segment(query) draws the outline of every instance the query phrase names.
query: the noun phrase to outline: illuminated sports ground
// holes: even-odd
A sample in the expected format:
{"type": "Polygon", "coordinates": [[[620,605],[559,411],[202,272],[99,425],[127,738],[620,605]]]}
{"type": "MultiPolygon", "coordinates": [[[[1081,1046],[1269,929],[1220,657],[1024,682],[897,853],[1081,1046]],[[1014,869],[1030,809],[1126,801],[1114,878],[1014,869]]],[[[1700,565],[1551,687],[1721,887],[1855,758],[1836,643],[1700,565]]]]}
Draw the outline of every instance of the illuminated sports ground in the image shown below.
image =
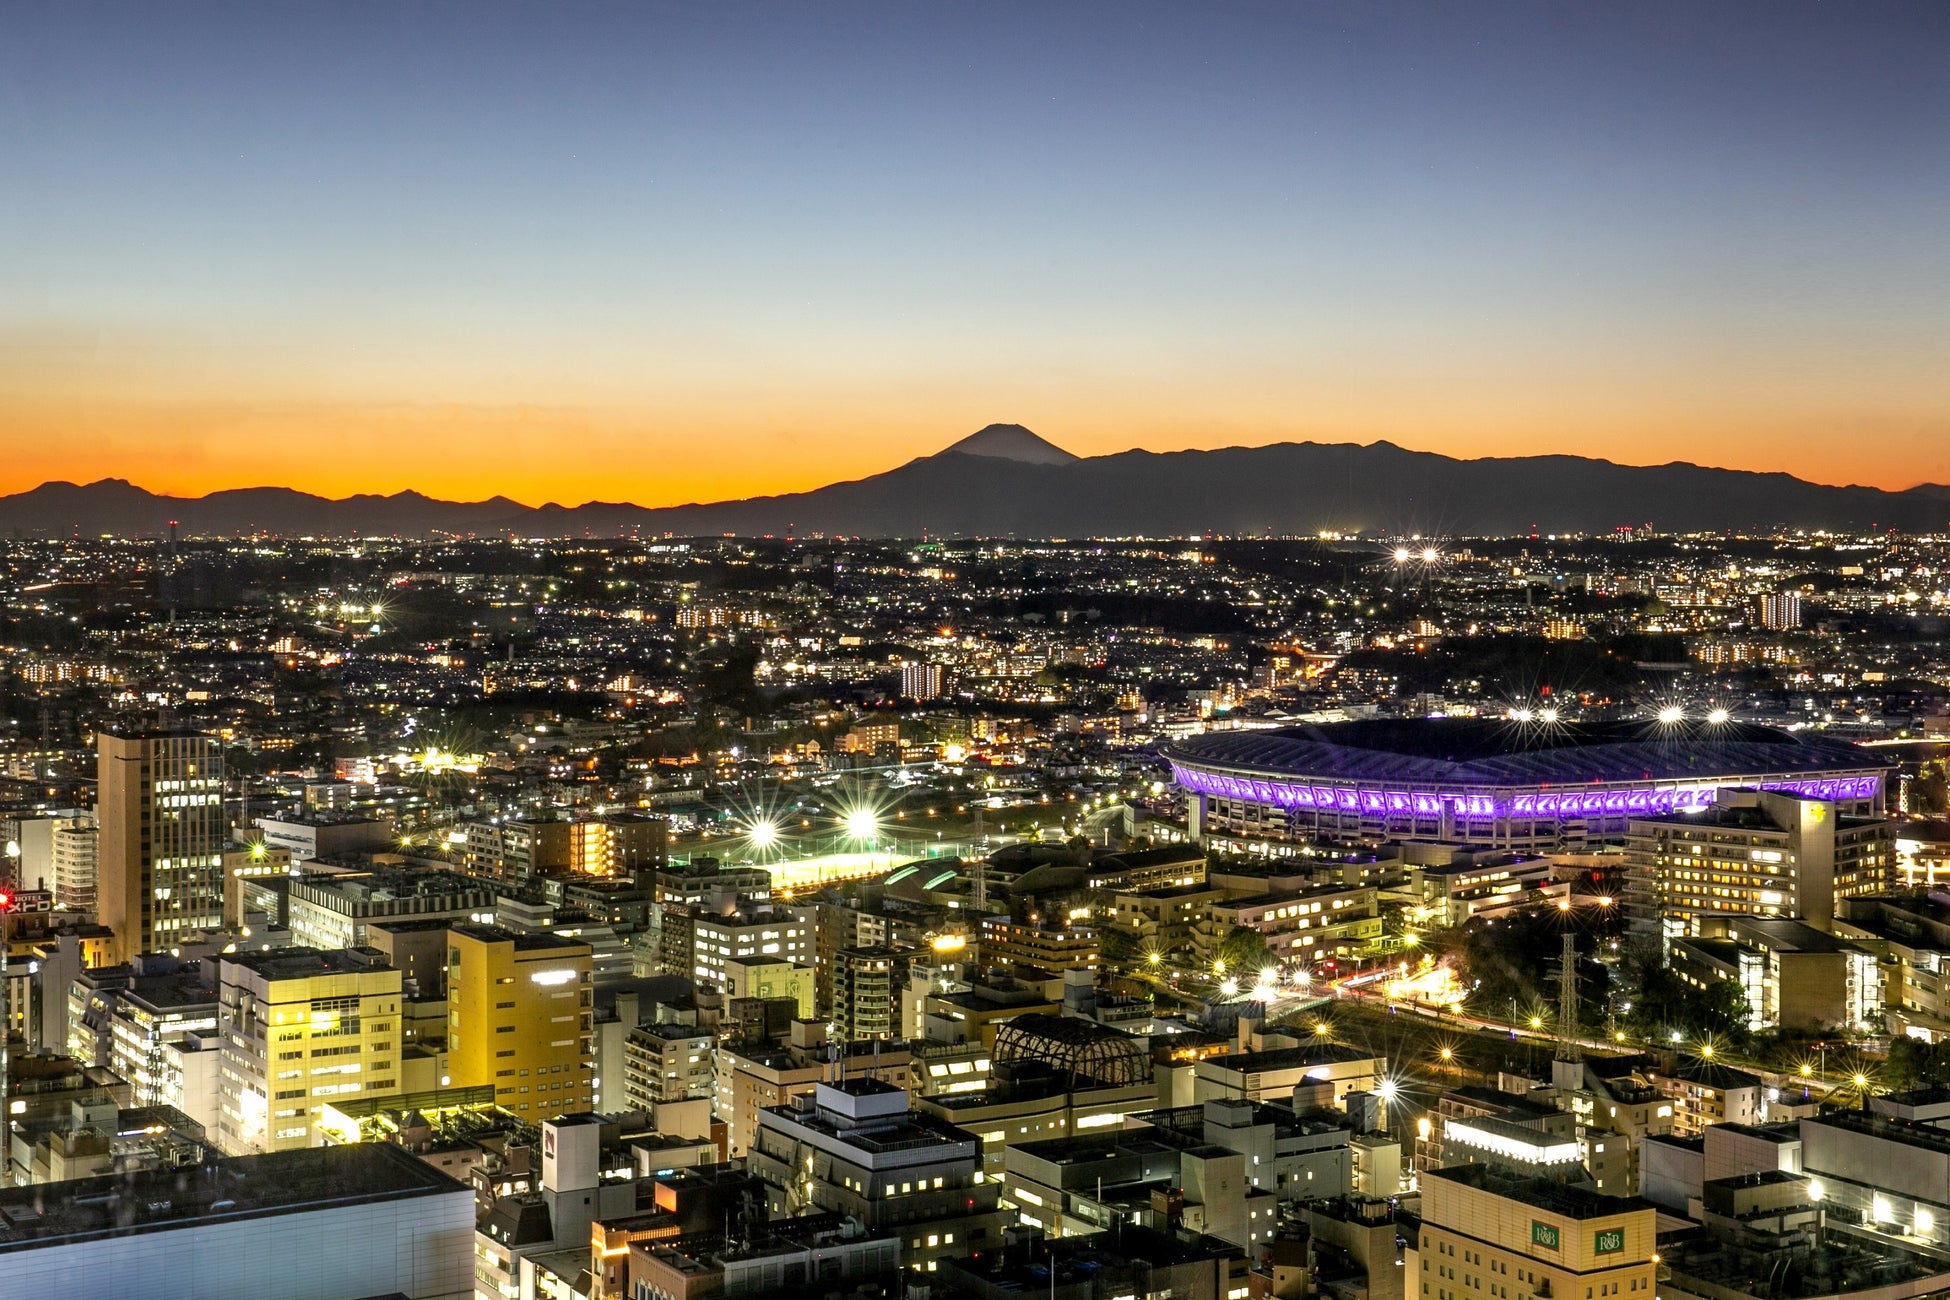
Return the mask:
{"type": "Polygon", "coordinates": [[[1704,809],[1723,787],[1759,787],[1833,800],[1842,814],[1869,815],[1881,812],[1888,765],[1871,751],[1831,738],[1727,720],[1723,714],[1696,720],[1669,709],[1655,719],[1592,723],[1505,719],[1384,719],[1270,730],[1209,733],[1175,742],[1163,751],[1178,784],[1194,795],[1194,833],[1249,840],[1392,839],[1490,846],[1570,849],[1581,843],[1623,842],[1628,819],[1704,809]]]}

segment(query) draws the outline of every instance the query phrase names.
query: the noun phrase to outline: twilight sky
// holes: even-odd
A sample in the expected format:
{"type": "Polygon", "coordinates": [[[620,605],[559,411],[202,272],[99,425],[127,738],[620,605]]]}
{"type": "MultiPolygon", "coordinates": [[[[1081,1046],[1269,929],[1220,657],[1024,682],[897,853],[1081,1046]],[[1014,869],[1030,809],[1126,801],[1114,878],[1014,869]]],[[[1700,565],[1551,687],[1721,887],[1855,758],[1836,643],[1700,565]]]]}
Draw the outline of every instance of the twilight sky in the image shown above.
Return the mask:
{"type": "Polygon", "coordinates": [[[1643,464],[1679,459],[1893,487],[1950,479],[1950,5],[1916,4],[1050,3],[158,4],[0,8],[0,491],[114,475],[173,493],[273,482],[333,495],[414,487],[442,496],[667,503],[804,488],[893,466],[993,421],[1019,421],[1077,453],[1376,437],[1459,456],[1569,451],[1643,464]]]}

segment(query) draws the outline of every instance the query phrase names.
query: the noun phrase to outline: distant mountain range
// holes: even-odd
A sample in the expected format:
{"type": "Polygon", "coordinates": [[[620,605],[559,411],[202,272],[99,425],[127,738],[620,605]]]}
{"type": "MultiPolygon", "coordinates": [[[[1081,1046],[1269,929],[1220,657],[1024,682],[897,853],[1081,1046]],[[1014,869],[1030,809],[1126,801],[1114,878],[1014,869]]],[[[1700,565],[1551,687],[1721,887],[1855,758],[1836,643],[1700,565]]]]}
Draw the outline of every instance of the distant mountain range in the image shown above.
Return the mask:
{"type": "Polygon", "coordinates": [[[1018,425],[991,425],[937,453],[870,477],[794,494],[652,509],[620,502],[528,507],[503,497],[472,503],[443,502],[415,492],[332,500],[285,488],[236,489],[196,498],[161,497],[117,478],[80,486],[60,481],[0,499],[0,533],[25,536],[159,535],[174,519],[181,535],[429,535],[612,536],[622,533],[696,535],[1022,536],[1043,537],[1344,532],[1505,535],[1531,531],[1593,533],[1649,523],[1662,532],[1755,531],[1777,528],[1950,530],[1950,486],[1924,485],[1901,492],[1813,484],[1789,475],[1715,469],[1682,463],[1637,468],[1573,455],[1462,460],[1378,442],[1369,445],[1304,443],[1159,454],[1139,450],[1081,459],[1018,425]]]}

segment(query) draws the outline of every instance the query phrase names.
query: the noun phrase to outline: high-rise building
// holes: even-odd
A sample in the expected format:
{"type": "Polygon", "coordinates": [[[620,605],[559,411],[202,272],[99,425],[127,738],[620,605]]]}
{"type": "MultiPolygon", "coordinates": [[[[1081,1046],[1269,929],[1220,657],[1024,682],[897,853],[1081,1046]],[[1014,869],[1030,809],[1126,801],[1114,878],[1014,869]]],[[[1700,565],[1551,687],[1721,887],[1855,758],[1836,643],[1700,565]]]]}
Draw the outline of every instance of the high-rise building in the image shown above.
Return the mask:
{"type": "Polygon", "coordinates": [[[126,735],[98,734],[98,900],[101,922],[114,932],[113,960],[125,963],[141,952],[167,950],[196,932],[222,925],[224,890],[222,855],[228,836],[222,804],[224,781],[222,750],[217,738],[189,731],[156,731],[126,735]]]}
{"type": "Polygon", "coordinates": [[[51,835],[51,852],[55,889],[54,901],[58,908],[75,911],[95,911],[98,901],[98,829],[94,824],[76,819],[63,821],[54,826],[51,835]]]}
{"type": "Polygon", "coordinates": [[[222,957],[218,977],[218,1141],[233,1156],[316,1146],[314,1124],[327,1100],[356,1096],[382,1098],[399,1092],[401,975],[372,950],[287,949],[222,957]]]}
{"type": "Polygon", "coordinates": [[[589,944],[546,933],[518,933],[490,925],[463,922],[450,928],[448,943],[448,1056],[451,1087],[495,1086],[497,1104],[530,1121],[587,1111],[593,1103],[594,1049],[592,949],[589,944]]]}
{"type": "Polygon", "coordinates": [[[899,1001],[895,990],[906,982],[902,954],[884,947],[843,948],[837,955],[833,972],[833,1033],[840,1043],[897,1037],[899,1027],[899,1001]]]}
{"type": "Polygon", "coordinates": [[[929,662],[906,662],[901,667],[901,696],[920,702],[937,699],[944,693],[942,668],[940,664],[929,662]]]}
{"type": "Polygon", "coordinates": [[[1884,818],[1841,815],[1835,801],[1770,790],[1722,790],[1713,805],[1701,811],[1630,819],[1627,843],[1627,911],[1634,928],[1647,937],[1714,936],[1733,918],[1747,916],[1797,918],[1825,931],[1832,927],[1839,899],[1880,893],[1894,882],[1894,826],[1884,818]]]}
{"type": "Polygon", "coordinates": [[[1769,630],[1793,630],[1802,627],[1803,616],[1801,598],[1796,592],[1782,592],[1763,595],[1759,603],[1760,620],[1763,628],[1769,630]]]}

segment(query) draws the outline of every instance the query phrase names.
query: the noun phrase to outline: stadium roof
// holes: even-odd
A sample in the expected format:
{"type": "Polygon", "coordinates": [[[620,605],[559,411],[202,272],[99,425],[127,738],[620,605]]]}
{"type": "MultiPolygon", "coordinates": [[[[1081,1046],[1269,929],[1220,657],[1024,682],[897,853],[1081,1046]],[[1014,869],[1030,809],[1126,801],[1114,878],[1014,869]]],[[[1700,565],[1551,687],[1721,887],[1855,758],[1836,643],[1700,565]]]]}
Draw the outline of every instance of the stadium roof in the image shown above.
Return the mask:
{"type": "Polygon", "coordinates": [[[1283,777],[1302,775],[1320,779],[1481,786],[1668,780],[1739,775],[1772,775],[1885,769],[1891,765],[1870,750],[1824,736],[1741,723],[1631,721],[1587,723],[1525,723],[1501,719],[1378,719],[1272,730],[1218,732],[1187,738],[1165,748],[1165,758],[1196,768],[1217,768],[1283,777]]]}

